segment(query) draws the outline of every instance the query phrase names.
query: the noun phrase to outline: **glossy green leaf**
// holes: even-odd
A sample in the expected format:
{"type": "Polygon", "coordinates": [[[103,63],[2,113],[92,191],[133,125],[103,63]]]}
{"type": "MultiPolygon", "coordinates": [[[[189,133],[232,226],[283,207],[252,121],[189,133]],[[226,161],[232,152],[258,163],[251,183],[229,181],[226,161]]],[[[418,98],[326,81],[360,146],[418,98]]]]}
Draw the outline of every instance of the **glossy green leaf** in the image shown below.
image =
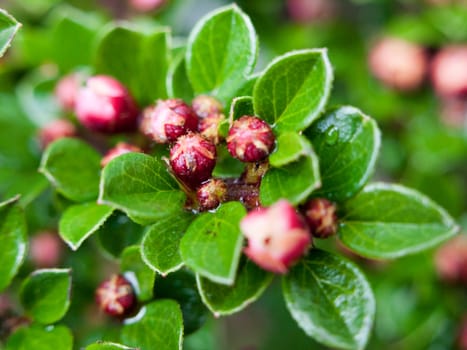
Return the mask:
{"type": "Polygon", "coordinates": [[[149,227],[143,238],[141,246],[141,253],[143,259],[147,265],[160,274],[165,275],[182,267],[183,263],[179,250],[180,242],[188,227],[195,217],[187,212],[178,212],[160,219],[153,225],[149,227]]]}
{"type": "Polygon", "coordinates": [[[231,105],[229,118],[231,122],[243,116],[247,115],[252,116],[256,114],[254,114],[253,103],[253,98],[249,96],[241,96],[233,99],[231,105]]]}
{"type": "Polygon", "coordinates": [[[136,348],[131,348],[120,344],[108,342],[97,342],[86,347],[86,350],[139,350],[136,348]]]}
{"type": "Polygon", "coordinates": [[[54,142],[48,146],[43,155],[39,171],[43,173],[51,183],[62,195],[71,200],[81,202],[96,199],[99,191],[99,176],[101,168],[100,164],[101,156],[90,146],[84,142],[77,139],[67,138],[63,138],[54,142]]]}
{"type": "Polygon", "coordinates": [[[251,20],[235,5],[229,5],[208,14],[199,21],[189,36],[186,55],[187,73],[195,94],[209,93],[215,96],[225,104],[229,103],[232,98],[236,96],[237,91],[241,88],[254,67],[257,55],[257,39],[251,20]]]}
{"type": "Polygon", "coordinates": [[[198,292],[195,277],[191,271],[185,269],[181,269],[164,278],[158,280],[154,290],[156,300],[157,299],[165,298],[172,299],[178,302],[182,312],[184,328],[184,335],[192,333],[202,327],[206,320],[208,315],[208,310],[204,305],[198,292]]]}
{"type": "Polygon", "coordinates": [[[276,141],[276,148],[273,153],[269,157],[269,162],[271,166],[276,167],[281,167],[285,165],[298,160],[301,156],[305,156],[313,154],[313,149],[310,143],[306,138],[299,134],[295,132],[286,132],[279,135],[276,141]]]}
{"type": "Polygon", "coordinates": [[[105,205],[101,205],[93,202],[69,206],[60,219],[59,224],[59,233],[61,237],[69,246],[73,250],[77,250],[85,240],[101,226],[112,213],[114,209],[112,207],[105,205]]]}
{"type": "Polygon", "coordinates": [[[8,340],[6,346],[6,350],[73,350],[73,337],[71,332],[67,327],[59,325],[60,326],[52,326],[42,327],[38,325],[34,325],[32,326],[19,328],[8,340]]]}
{"type": "Polygon", "coordinates": [[[36,171],[29,171],[25,171],[20,173],[17,171],[15,171],[12,180],[8,185],[8,189],[5,193],[5,198],[9,198],[16,195],[20,195],[19,201],[19,205],[24,208],[38,197],[43,192],[44,192],[49,185],[49,183],[45,177],[41,174],[36,171]]]}
{"type": "Polygon", "coordinates": [[[235,282],[232,286],[228,286],[217,284],[197,275],[197,282],[200,294],[204,303],[216,316],[221,315],[229,315],[240,311],[258,299],[271,282],[274,275],[260,268],[250,260],[246,260],[241,265],[236,277],[235,282]]]}
{"type": "Polygon", "coordinates": [[[0,260],[0,291],[4,290],[11,282],[13,278],[16,274],[24,259],[26,254],[28,240],[26,235],[27,231],[26,222],[23,211],[18,204],[19,197],[15,197],[4,202],[0,203],[0,245],[1,249],[0,260]]]}
{"type": "Polygon", "coordinates": [[[184,55],[180,55],[172,61],[169,67],[167,76],[166,81],[168,96],[171,98],[180,98],[186,101],[191,101],[194,95],[194,93],[187,76],[185,60],[184,55]]]}
{"type": "Polygon", "coordinates": [[[130,346],[134,346],[141,350],[152,350],[156,349],[165,350],[182,350],[183,332],[183,320],[179,305],[175,301],[169,300],[159,300],[146,305],[142,309],[137,316],[131,319],[126,319],[121,334],[122,342],[130,346]]]}
{"type": "Polygon", "coordinates": [[[381,143],[381,135],[375,121],[354,107],[344,106],[331,111],[321,118],[306,131],[306,135],[314,146],[320,162],[322,186],[315,194],[336,201],[342,201],[352,197],[362,189],[372,174],[374,169],[381,143]]]}
{"type": "Polygon", "coordinates": [[[263,205],[267,206],[271,205],[280,199],[285,198],[295,205],[302,202],[317,188],[321,185],[320,175],[319,171],[318,158],[311,149],[308,155],[300,157],[299,159],[280,168],[272,168],[266,173],[261,182],[260,189],[260,201],[263,205]]]}
{"type": "Polygon", "coordinates": [[[451,217],[440,207],[425,196],[416,191],[397,185],[392,185],[381,183],[376,183],[365,187],[363,191],[342,206],[343,217],[338,230],[339,237],[344,244],[352,250],[363,256],[374,258],[394,258],[418,252],[432,247],[448,239],[458,232],[459,228],[451,217]]]}
{"type": "Polygon", "coordinates": [[[164,163],[148,155],[140,153],[128,153],[120,156],[113,160],[104,168],[101,180],[99,202],[110,205],[122,210],[135,221],[140,224],[145,225],[152,223],[172,213],[180,210],[183,206],[185,199],[185,194],[180,190],[178,185],[169,173],[164,163]]]}
{"type": "Polygon", "coordinates": [[[255,113],[274,127],[278,132],[303,130],[311,124],[323,111],[330,93],[333,77],[333,71],[327,55],[326,49],[313,49],[292,52],[279,57],[270,64],[256,82],[253,92],[253,97],[255,113]]]}
{"type": "Polygon", "coordinates": [[[43,269],[34,271],[31,275],[24,280],[21,287],[20,296],[21,302],[27,313],[37,322],[44,324],[49,324],[54,323],[62,318],[66,313],[70,305],[71,281],[71,270],[67,269],[43,269]]]}
{"type": "Polygon", "coordinates": [[[230,285],[234,283],[237,267],[239,262],[243,240],[239,225],[241,219],[245,216],[246,212],[245,208],[238,202],[230,202],[221,205],[217,211],[213,213],[205,213],[201,215],[189,226],[187,231],[180,244],[180,252],[185,264],[201,275],[215,282],[230,285]]]}
{"type": "Polygon", "coordinates": [[[143,261],[141,257],[140,246],[138,245],[127,247],[122,253],[120,269],[128,280],[131,281],[135,289],[139,301],[147,301],[151,299],[153,295],[153,289],[156,276],[154,271],[149,268],[143,261]]]}
{"type": "Polygon", "coordinates": [[[283,291],[287,306],[296,322],[307,334],[323,344],[333,348],[358,350],[364,348],[370,335],[375,313],[375,300],[370,286],[364,276],[355,265],[339,257],[313,248],[308,257],[303,259],[295,266],[288,273],[283,279],[283,291]]]}
{"type": "Polygon", "coordinates": [[[167,73],[170,56],[170,36],[168,30],[159,30],[148,33],[143,33],[120,25],[109,30],[101,40],[98,46],[95,66],[97,72],[111,75],[121,81],[131,92],[141,105],[145,105],[153,102],[157,99],[167,97],[165,78],[167,73]]]}
{"type": "Polygon", "coordinates": [[[5,11],[0,8],[0,57],[2,57],[11,44],[11,42],[21,26],[21,24],[17,22],[14,18],[5,11]]]}

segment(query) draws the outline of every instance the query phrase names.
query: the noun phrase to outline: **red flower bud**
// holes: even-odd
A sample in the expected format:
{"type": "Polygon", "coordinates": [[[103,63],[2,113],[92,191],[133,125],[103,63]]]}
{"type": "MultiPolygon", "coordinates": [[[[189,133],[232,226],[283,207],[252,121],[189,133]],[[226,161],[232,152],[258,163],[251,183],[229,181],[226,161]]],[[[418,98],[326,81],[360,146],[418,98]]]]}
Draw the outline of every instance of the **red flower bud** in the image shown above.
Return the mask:
{"type": "Polygon", "coordinates": [[[211,141],[215,144],[219,143],[221,139],[221,135],[219,133],[219,125],[225,120],[225,116],[222,114],[211,114],[200,120],[199,125],[199,130],[202,135],[207,139],[211,141]]]}
{"type": "Polygon", "coordinates": [[[85,126],[91,130],[106,133],[112,133],[128,131],[134,131],[137,126],[138,109],[133,99],[126,88],[117,80],[109,76],[99,75],[88,79],[85,86],[79,90],[76,102],[75,112],[80,122],[85,126]]]}
{"type": "Polygon", "coordinates": [[[138,147],[127,143],[121,142],[119,142],[116,146],[108,151],[102,159],[101,162],[101,166],[104,167],[112,160],[120,155],[132,152],[142,152],[142,150],[138,147]]]}
{"type": "Polygon", "coordinates": [[[197,197],[199,205],[201,211],[210,210],[217,208],[219,204],[225,201],[227,197],[227,185],[223,180],[219,179],[211,179],[205,183],[200,186],[197,191],[197,197]]]}
{"type": "Polygon", "coordinates": [[[199,118],[205,118],[213,114],[222,114],[222,104],[218,100],[211,96],[205,95],[200,95],[193,99],[192,104],[193,109],[199,118]]]}
{"type": "Polygon", "coordinates": [[[142,12],[152,11],[157,9],[163,6],[166,2],[166,0],[130,0],[130,3],[134,9],[135,9],[142,12]]]}
{"type": "Polygon", "coordinates": [[[435,263],[436,269],[440,278],[447,282],[467,285],[467,236],[463,234],[455,237],[443,245],[437,252],[435,256],[435,263]]]}
{"type": "Polygon", "coordinates": [[[335,17],[336,13],[336,3],[332,0],[287,0],[287,9],[290,16],[292,20],[302,23],[306,23],[320,20],[324,20],[329,19],[335,17]]]}
{"type": "Polygon", "coordinates": [[[61,138],[68,137],[72,137],[76,135],[76,129],[73,123],[67,120],[63,119],[58,119],[51,122],[42,128],[39,132],[39,142],[42,148],[44,149],[52,142],[61,138]]]}
{"type": "Polygon", "coordinates": [[[232,126],[229,131],[227,139],[227,145],[229,153],[234,157],[244,162],[257,162],[262,160],[268,156],[274,147],[275,138],[271,128],[265,121],[253,116],[243,116],[239,119],[234,121],[232,126]]]}
{"type": "Polygon", "coordinates": [[[311,243],[311,236],[304,224],[302,219],[290,203],[285,200],[280,200],[272,206],[268,208],[262,208],[252,211],[242,220],[240,224],[242,232],[248,238],[248,246],[244,250],[246,255],[258,265],[267,270],[278,273],[286,273],[291,265],[297,261],[308,249],[311,243]]]}
{"type": "Polygon", "coordinates": [[[106,313],[111,316],[118,317],[123,317],[131,313],[136,305],[136,299],[133,288],[129,282],[121,275],[113,275],[110,279],[105,281],[100,284],[96,291],[95,299],[98,306],[106,313]]]}
{"type": "Polygon", "coordinates": [[[157,105],[146,108],[143,114],[143,119],[140,128],[143,133],[158,143],[174,142],[181,136],[186,134],[190,131],[197,132],[198,124],[198,119],[192,109],[180,99],[170,99],[166,100],[158,100],[157,105]]]}
{"type": "Polygon", "coordinates": [[[46,268],[55,267],[59,264],[63,251],[63,244],[61,240],[57,234],[53,232],[45,231],[37,234],[31,237],[29,255],[31,260],[35,267],[40,268],[46,268]]]}
{"type": "Polygon", "coordinates": [[[428,68],[428,57],[424,48],[418,45],[402,39],[387,37],[382,39],[373,46],[369,55],[369,63],[370,69],[374,76],[388,86],[403,91],[408,91],[416,89],[422,84],[428,68]]]}
{"type": "Polygon", "coordinates": [[[436,54],[432,62],[431,69],[431,77],[434,88],[439,95],[449,97],[467,97],[467,45],[458,46],[449,46],[444,48],[436,54]]]}
{"type": "Polygon", "coordinates": [[[326,199],[322,198],[316,198],[311,200],[306,203],[303,210],[305,217],[305,219],[310,229],[313,236],[319,238],[327,238],[337,232],[337,223],[336,206],[331,202],[326,199]]]}
{"type": "Polygon", "coordinates": [[[175,175],[182,181],[189,186],[193,188],[210,178],[216,162],[216,150],[215,145],[198,134],[190,133],[179,138],[170,151],[170,164],[175,175]]]}
{"type": "Polygon", "coordinates": [[[77,73],[72,73],[61,78],[58,82],[55,88],[55,95],[59,104],[64,110],[69,111],[73,111],[75,107],[77,95],[83,81],[83,77],[77,73]]]}

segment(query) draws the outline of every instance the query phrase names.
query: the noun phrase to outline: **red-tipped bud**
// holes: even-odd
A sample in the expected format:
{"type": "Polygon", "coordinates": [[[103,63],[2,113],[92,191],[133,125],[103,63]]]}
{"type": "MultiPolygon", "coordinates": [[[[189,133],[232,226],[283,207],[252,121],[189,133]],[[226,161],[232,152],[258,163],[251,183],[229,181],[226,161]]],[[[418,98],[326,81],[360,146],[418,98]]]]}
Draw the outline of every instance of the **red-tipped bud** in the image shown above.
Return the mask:
{"type": "Polygon", "coordinates": [[[166,4],[166,0],[130,0],[130,5],[131,3],[132,7],[138,11],[144,12],[153,11],[160,8],[161,7],[166,4]]]}
{"type": "Polygon", "coordinates": [[[382,39],[373,46],[369,55],[369,63],[370,69],[374,76],[388,86],[403,91],[410,91],[418,88],[422,84],[428,69],[428,57],[424,48],[414,43],[398,38],[387,37],[382,39]]]}
{"type": "Polygon", "coordinates": [[[193,99],[192,104],[193,109],[199,118],[205,118],[213,114],[222,114],[222,104],[218,100],[211,96],[205,95],[200,95],[193,99]]]}
{"type": "Polygon", "coordinates": [[[225,116],[222,114],[211,114],[206,117],[200,120],[199,125],[199,130],[202,135],[207,139],[211,141],[215,144],[219,143],[221,139],[221,135],[219,133],[219,125],[225,120],[225,116]]]}
{"type": "Polygon", "coordinates": [[[104,311],[108,315],[120,318],[126,316],[133,311],[136,305],[136,297],[132,285],[121,275],[113,275],[110,279],[105,281],[100,284],[96,291],[95,298],[96,302],[100,309],[104,311]]]}
{"type": "Polygon", "coordinates": [[[73,123],[67,120],[63,119],[58,119],[51,122],[45,126],[40,130],[38,135],[39,139],[40,146],[44,149],[52,142],[61,138],[68,137],[72,137],[76,135],[76,129],[73,123]]]}
{"type": "Polygon", "coordinates": [[[305,219],[308,225],[313,236],[319,238],[327,238],[337,232],[337,223],[336,206],[331,202],[326,199],[322,198],[316,198],[311,200],[306,203],[303,209],[305,219]]]}
{"type": "Polygon", "coordinates": [[[241,118],[235,121],[229,131],[227,139],[227,145],[229,153],[234,157],[244,162],[259,162],[268,156],[274,147],[275,138],[271,128],[266,122],[254,116],[242,116],[241,118]]]}
{"type": "Polygon", "coordinates": [[[143,120],[140,127],[141,131],[157,143],[163,143],[174,142],[181,136],[186,134],[190,131],[197,132],[198,124],[198,119],[193,110],[180,99],[169,99],[167,100],[159,100],[156,105],[146,108],[143,114],[143,120]]]}
{"type": "Polygon", "coordinates": [[[57,234],[53,232],[45,231],[37,234],[31,237],[29,253],[30,258],[35,267],[40,268],[45,268],[56,267],[59,263],[62,256],[63,250],[63,244],[61,240],[57,234]]]}
{"type": "Polygon", "coordinates": [[[88,79],[85,86],[79,90],[76,102],[75,111],[79,121],[86,127],[91,130],[106,133],[112,133],[129,131],[133,131],[137,128],[138,109],[133,99],[127,89],[117,80],[109,76],[99,75],[88,79]]]}
{"type": "Polygon", "coordinates": [[[332,0],[287,0],[287,9],[290,17],[293,21],[302,23],[306,23],[315,21],[326,20],[335,17],[336,13],[336,3],[332,0]]]}
{"type": "Polygon", "coordinates": [[[143,152],[139,147],[123,142],[119,142],[116,146],[108,151],[102,159],[101,162],[101,166],[104,167],[112,160],[120,155],[132,152],[143,152]]]}
{"type": "Polygon", "coordinates": [[[297,261],[308,249],[311,243],[311,236],[302,219],[290,203],[285,200],[280,200],[272,206],[268,208],[262,208],[251,212],[242,220],[240,224],[242,232],[248,238],[248,245],[244,250],[246,255],[258,265],[267,270],[278,273],[286,273],[291,265],[297,261]]]}
{"type": "Polygon", "coordinates": [[[435,263],[436,269],[440,278],[447,282],[454,283],[458,283],[467,285],[467,236],[463,234],[455,237],[442,246],[437,252],[435,256],[435,263]]]}
{"type": "Polygon", "coordinates": [[[190,133],[179,138],[170,151],[170,164],[175,175],[187,185],[193,188],[210,178],[216,162],[216,149],[215,145],[198,134],[190,133]]]}
{"type": "Polygon", "coordinates": [[[83,82],[83,77],[77,73],[74,73],[67,75],[60,79],[57,84],[54,91],[58,102],[63,109],[67,111],[73,111],[75,107],[78,92],[83,82]]]}
{"type": "Polygon", "coordinates": [[[200,186],[197,191],[197,197],[199,205],[199,208],[201,211],[210,210],[217,208],[219,204],[225,201],[227,197],[227,185],[223,180],[219,179],[211,179],[205,183],[200,186]]]}
{"type": "Polygon", "coordinates": [[[458,46],[449,46],[444,48],[436,54],[432,62],[431,69],[431,77],[434,88],[439,95],[449,97],[467,97],[467,45],[458,46]]]}

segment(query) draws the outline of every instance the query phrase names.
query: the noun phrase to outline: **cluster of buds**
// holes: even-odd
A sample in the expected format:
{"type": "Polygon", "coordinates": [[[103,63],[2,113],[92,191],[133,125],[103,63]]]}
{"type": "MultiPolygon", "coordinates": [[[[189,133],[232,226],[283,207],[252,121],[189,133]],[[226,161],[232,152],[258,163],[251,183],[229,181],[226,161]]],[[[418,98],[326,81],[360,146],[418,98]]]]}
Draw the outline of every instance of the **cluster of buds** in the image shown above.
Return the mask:
{"type": "Polygon", "coordinates": [[[98,287],[95,294],[95,299],[96,303],[102,311],[111,316],[118,318],[123,318],[131,314],[135,309],[137,302],[134,290],[129,281],[123,275],[113,275],[110,279],[103,281],[98,287]]]}

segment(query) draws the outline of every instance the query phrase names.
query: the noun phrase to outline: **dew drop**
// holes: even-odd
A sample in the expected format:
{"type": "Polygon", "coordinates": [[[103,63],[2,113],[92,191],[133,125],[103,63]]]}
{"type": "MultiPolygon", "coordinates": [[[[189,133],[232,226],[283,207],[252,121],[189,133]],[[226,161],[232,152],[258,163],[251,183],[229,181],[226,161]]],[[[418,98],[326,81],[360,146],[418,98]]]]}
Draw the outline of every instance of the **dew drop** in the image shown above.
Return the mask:
{"type": "Polygon", "coordinates": [[[330,126],[325,132],[325,140],[326,144],[330,146],[335,145],[338,140],[339,136],[339,130],[334,126],[330,126]]]}

